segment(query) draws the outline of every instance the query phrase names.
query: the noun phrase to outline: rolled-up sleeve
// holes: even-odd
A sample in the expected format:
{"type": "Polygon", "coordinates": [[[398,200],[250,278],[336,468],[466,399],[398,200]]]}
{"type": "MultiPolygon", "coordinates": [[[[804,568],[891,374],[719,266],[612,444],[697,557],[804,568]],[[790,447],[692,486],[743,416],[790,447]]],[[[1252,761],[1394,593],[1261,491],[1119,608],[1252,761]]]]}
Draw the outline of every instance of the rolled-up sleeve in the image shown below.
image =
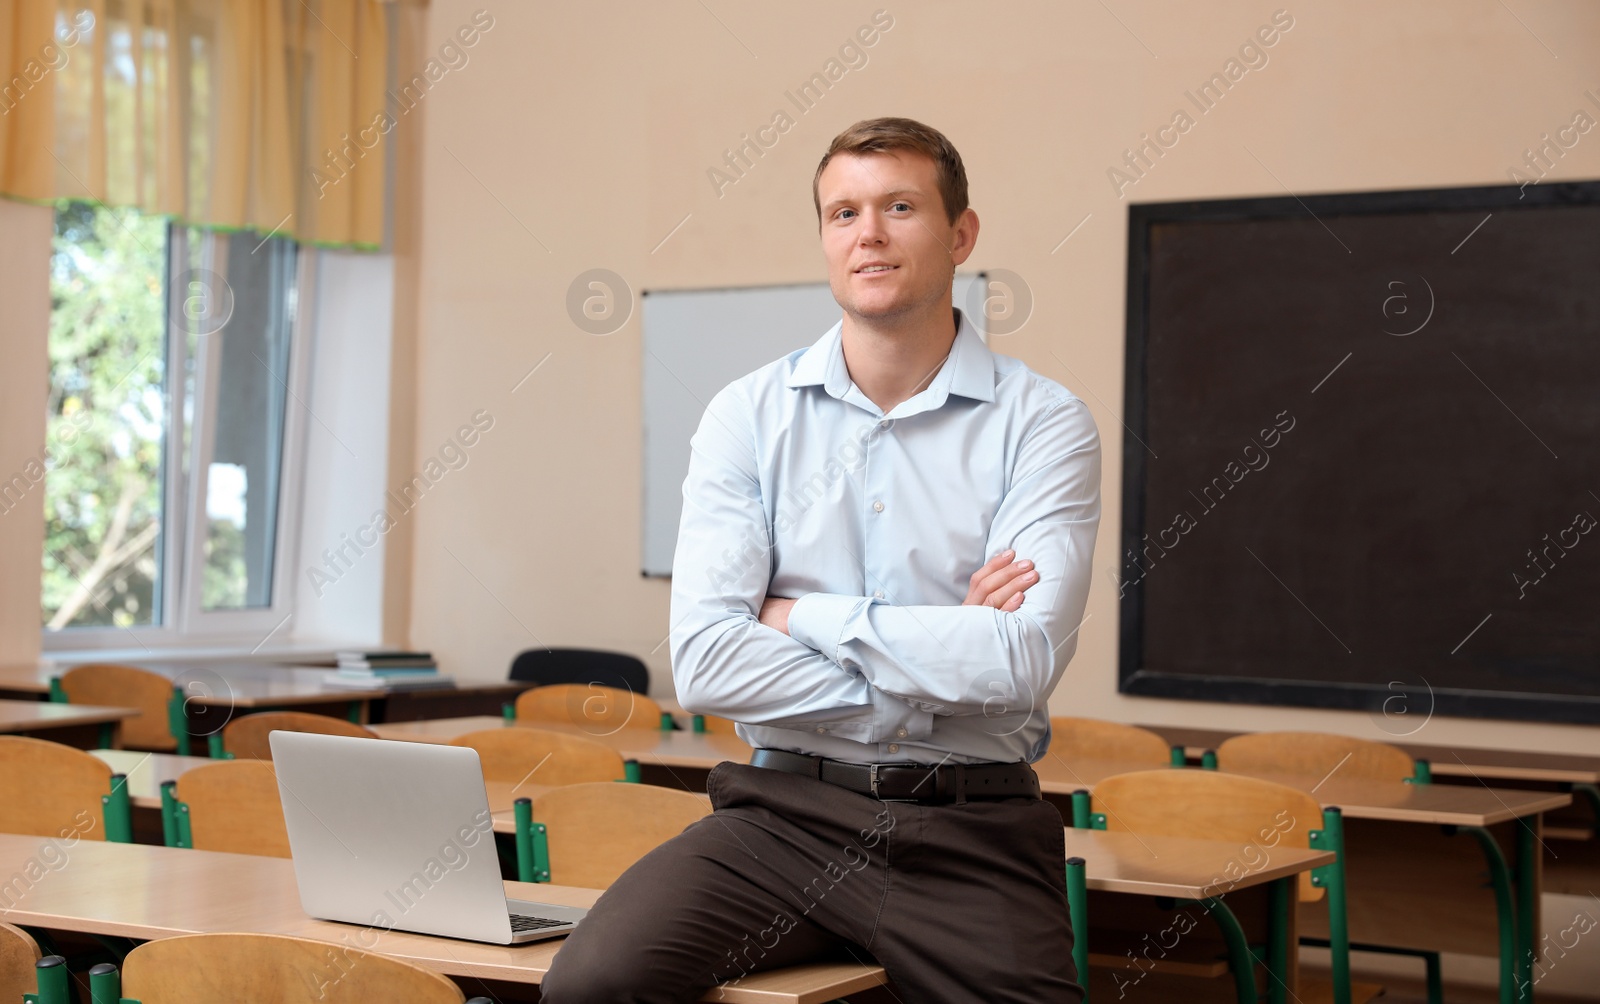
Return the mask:
{"type": "Polygon", "coordinates": [[[692,441],[689,472],[683,486],[683,511],[673,565],[670,638],[674,679],[679,701],[690,712],[719,715],[746,724],[799,729],[822,728],[834,736],[875,743],[886,737],[923,738],[931,732],[932,714],[878,688],[857,669],[847,669],[814,647],[760,623],[758,617],[772,577],[772,534],[762,499],[756,459],[754,411],[738,383],[722,390],[708,405],[692,441]]]}
{"type": "Polygon", "coordinates": [[[940,715],[986,715],[1043,710],[1074,652],[1087,605],[1094,545],[1100,516],[1100,444],[1094,420],[1081,400],[1069,398],[1042,416],[1029,430],[1019,449],[1011,483],[990,527],[987,554],[1014,548],[1019,559],[1033,559],[1040,577],[1014,613],[985,606],[897,605],[888,600],[824,593],[806,594],[790,611],[791,636],[848,671],[859,673],[877,689],[940,715]]]}

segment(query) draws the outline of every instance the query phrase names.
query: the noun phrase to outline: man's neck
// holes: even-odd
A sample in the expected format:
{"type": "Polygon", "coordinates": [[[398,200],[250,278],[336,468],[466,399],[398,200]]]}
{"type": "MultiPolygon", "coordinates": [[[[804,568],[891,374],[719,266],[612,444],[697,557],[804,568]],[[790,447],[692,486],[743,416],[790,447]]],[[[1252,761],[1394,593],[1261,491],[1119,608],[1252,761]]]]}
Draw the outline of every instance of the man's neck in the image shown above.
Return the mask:
{"type": "Polygon", "coordinates": [[[912,317],[874,323],[845,314],[841,331],[843,353],[850,378],[865,396],[886,413],[928,386],[951,351],[958,330],[951,302],[948,298],[928,312],[912,317]]]}

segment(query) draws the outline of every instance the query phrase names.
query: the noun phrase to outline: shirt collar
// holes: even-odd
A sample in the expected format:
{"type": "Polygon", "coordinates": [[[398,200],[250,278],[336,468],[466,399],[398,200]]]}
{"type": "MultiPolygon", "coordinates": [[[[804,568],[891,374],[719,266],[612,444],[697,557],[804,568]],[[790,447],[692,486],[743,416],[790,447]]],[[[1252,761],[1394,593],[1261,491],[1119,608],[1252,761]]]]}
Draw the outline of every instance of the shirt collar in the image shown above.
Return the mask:
{"type": "MultiPolygon", "coordinates": [[[[964,311],[956,310],[959,320],[957,333],[949,357],[944,361],[929,387],[893,409],[901,417],[942,406],[950,393],[987,403],[995,400],[993,354],[983,342],[964,311]]],[[[842,318],[799,357],[785,383],[792,388],[821,385],[830,396],[841,400],[854,388],[842,354],[842,318]]]]}

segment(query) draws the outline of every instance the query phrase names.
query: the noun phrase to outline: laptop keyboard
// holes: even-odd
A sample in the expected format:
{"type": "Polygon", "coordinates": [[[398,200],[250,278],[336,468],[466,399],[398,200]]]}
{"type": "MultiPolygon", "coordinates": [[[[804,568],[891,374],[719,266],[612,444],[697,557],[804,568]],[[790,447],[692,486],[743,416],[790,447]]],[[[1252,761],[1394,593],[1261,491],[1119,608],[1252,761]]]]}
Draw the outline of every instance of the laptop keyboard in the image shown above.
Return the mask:
{"type": "Polygon", "coordinates": [[[552,919],[526,915],[510,914],[512,933],[519,933],[570,925],[572,921],[552,919]]]}

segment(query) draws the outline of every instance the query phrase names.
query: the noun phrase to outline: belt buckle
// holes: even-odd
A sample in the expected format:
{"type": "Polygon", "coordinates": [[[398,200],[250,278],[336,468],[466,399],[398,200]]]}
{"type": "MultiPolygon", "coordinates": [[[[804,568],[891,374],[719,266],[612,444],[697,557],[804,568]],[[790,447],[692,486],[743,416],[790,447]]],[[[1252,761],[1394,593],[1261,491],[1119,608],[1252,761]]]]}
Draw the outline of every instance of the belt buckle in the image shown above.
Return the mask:
{"type": "Polygon", "coordinates": [[[881,800],[879,789],[880,778],[879,774],[880,766],[877,762],[869,765],[869,787],[872,797],[877,798],[881,800]]]}

